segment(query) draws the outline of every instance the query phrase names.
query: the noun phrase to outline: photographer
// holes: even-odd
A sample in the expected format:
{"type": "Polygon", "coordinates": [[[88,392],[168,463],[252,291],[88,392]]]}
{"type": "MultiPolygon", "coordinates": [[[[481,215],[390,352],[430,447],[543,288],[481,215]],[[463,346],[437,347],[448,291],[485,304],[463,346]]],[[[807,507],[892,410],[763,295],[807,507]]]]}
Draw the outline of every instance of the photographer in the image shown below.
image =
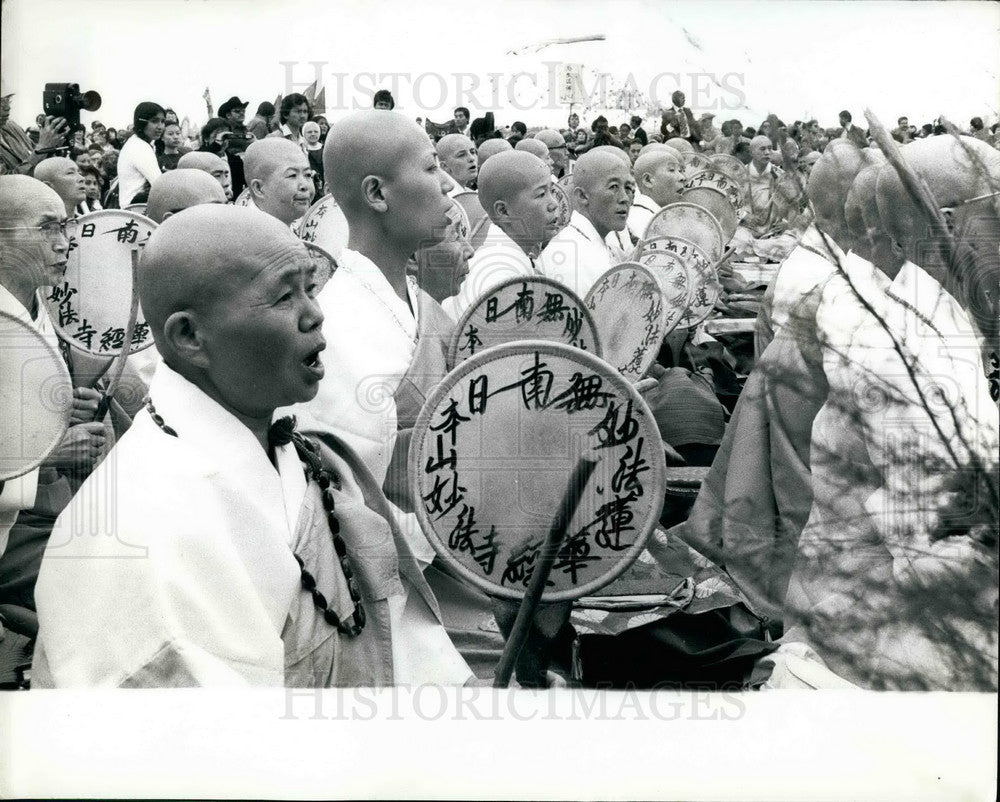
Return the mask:
{"type": "Polygon", "coordinates": [[[233,186],[233,192],[238,196],[246,185],[244,174],[243,161],[243,154],[250,143],[256,139],[255,135],[251,133],[245,124],[246,111],[248,103],[241,101],[239,97],[233,96],[221,105],[219,109],[219,117],[230,123],[231,135],[228,140],[227,155],[231,171],[233,186]]]}
{"type": "Polygon", "coordinates": [[[40,126],[38,144],[33,144],[24,130],[10,118],[12,92],[8,93],[4,87],[0,99],[0,173],[9,173],[30,174],[39,163],[49,156],[54,155],[65,147],[66,123],[64,119],[46,117],[44,123],[40,126]]]}

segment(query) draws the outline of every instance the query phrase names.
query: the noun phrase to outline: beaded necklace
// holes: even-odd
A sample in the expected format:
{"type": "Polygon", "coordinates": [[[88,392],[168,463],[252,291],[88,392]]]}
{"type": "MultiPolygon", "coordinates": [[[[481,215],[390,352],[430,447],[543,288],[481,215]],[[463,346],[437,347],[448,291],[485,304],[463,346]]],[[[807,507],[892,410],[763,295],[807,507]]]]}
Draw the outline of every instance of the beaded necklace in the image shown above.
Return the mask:
{"type": "MultiPolygon", "coordinates": [[[[273,448],[292,443],[303,465],[307,478],[317,482],[319,486],[330,532],[354,608],[350,624],[340,619],[317,586],[315,578],[307,569],[302,558],[293,551],[293,555],[300,568],[302,589],[311,595],[314,604],[328,624],[336,628],[340,633],[349,637],[356,637],[365,627],[366,617],[345,544],[340,534],[340,525],[335,513],[335,501],[331,488],[340,488],[340,482],[335,473],[323,466],[318,447],[315,443],[294,430],[295,422],[294,417],[284,417],[273,423],[268,433],[269,445],[273,448]]],[[[168,436],[178,437],[176,431],[169,426],[157,412],[151,399],[147,399],[146,407],[154,423],[168,436]]]]}

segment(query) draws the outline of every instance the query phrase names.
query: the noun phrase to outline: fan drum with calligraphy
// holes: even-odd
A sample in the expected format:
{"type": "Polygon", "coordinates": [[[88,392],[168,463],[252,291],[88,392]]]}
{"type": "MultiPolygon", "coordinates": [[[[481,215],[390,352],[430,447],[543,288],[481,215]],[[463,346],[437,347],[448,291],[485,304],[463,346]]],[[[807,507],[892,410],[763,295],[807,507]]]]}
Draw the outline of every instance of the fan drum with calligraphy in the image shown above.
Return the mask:
{"type": "MultiPolygon", "coordinates": [[[[45,289],[43,296],[49,316],[61,339],[77,350],[102,357],[114,357],[122,351],[132,303],[132,254],[138,255],[156,226],[155,222],[139,214],[123,210],[100,210],[80,217],[76,234],[71,241],[66,271],[60,284],[45,289]]],[[[154,344],[152,334],[140,308],[128,351],[133,354],[154,344]]]]}
{"type": "Polygon", "coordinates": [[[665,336],[676,328],[689,306],[694,284],[691,270],[683,258],[675,253],[654,248],[636,254],[635,261],[650,270],[658,279],[664,295],[666,314],[664,322],[665,336]]]}
{"type": "Polygon", "coordinates": [[[695,244],[679,237],[659,237],[641,242],[637,261],[644,263],[647,254],[663,252],[679,256],[688,270],[691,277],[691,286],[688,306],[677,325],[682,328],[690,328],[703,322],[709,315],[721,296],[722,288],[715,266],[706,253],[695,244]]]}
{"type": "Polygon", "coordinates": [[[317,244],[336,259],[340,258],[342,250],[347,246],[349,234],[348,222],[343,212],[332,195],[327,194],[313,204],[298,223],[297,234],[304,241],[317,244]]]}
{"type": "Polygon", "coordinates": [[[656,357],[663,339],[668,332],[667,321],[669,312],[660,278],[650,269],[638,263],[627,262],[611,268],[599,277],[586,296],[585,305],[593,316],[604,353],[603,358],[628,380],[634,383],[642,378],[656,357]]]}
{"type": "Polygon", "coordinates": [[[36,467],[58,447],[69,425],[73,398],[71,379],[62,356],[45,338],[25,322],[0,311],[0,418],[3,422],[0,432],[0,481],[5,481],[27,473],[36,467]]]}
{"type": "Polygon", "coordinates": [[[253,204],[249,187],[246,187],[237,197],[234,202],[234,205],[238,207],[247,207],[253,205],[253,204]]]}
{"type": "Polygon", "coordinates": [[[543,602],[565,601],[591,594],[619,576],[635,560],[659,520],[665,489],[665,465],[658,427],[650,411],[636,390],[604,361],[588,353],[559,343],[528,341],[497,346],[478,353],[447,374],[427,400],[418,417],[410,445],[408,469],[419,522],[437,553],[463,578],[493,596],[516,600],[524,595],[542,544],[562,499],[570,476],[580,459],[598,460],[596,470],[583,488],[542,597],[543,602]]]}
{"type": "Polygon", "coordinates": [[[725,242],[722,229],[719,223],[709,211],[698,205],[681,201],[669,204],[661,208],[650,221],[645,234],[646,239],[664,236],[680,237],[693,242],[708,254],[715,261],[723,256],[725,242]]]}
{"type": "Polygon", "coordinates": [[[448,349],[448,366],[454,367],[464,360],[492,346],[524,340],[541,340],[565,343],[602,357],[603,353],[594,319],[582,300],[563,284],[543,276],[514,277],[504,281],[486,292],[464,312],[453,334],[448,349]]]}

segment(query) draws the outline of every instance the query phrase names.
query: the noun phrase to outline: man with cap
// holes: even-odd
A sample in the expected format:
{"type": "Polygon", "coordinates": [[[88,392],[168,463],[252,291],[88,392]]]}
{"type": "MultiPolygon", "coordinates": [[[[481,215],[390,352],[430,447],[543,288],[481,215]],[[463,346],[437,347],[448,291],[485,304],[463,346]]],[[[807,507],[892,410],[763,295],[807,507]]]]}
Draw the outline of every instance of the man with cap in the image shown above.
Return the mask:
{"type": "MultiPolygon", "coordinates": [[[[312,398],[323,376],[323,315],[314,297],[330,266],[319,268],[304,245],[281,224],[246,209],[204,204],[167,220],[150,238],[140,263],[139,286],[143,308],[165,362],[150,388],[149,403],[116,451],[115,473],[108,467],[92,478],[93,487],[114,486],[113,509],[100,492],[81,492],[59,522],[42,568],[37,594],[40,627],[32,679],[36,687],[298,686],[302,688],[427,682],[422,648],[435,632],[444,648],[450,644],[434,614],[435,602],[394,522],[390,506],[360,459],[332,435],[307,440],[294,431],[292,419],[273,422],[276,407],[312,398]],[[413,613],[419,603],[427,608],[426,620],[413,613]]],[[[429,680],[463,682],[472,676],[467,671],[429,680]]]]}
{"type": "Polygon", "coordinates": [[[222,187],[228,201],[233,200],[231,173],[228,163],[220,157],[207,151],[193,151],[185,154],[179,159],[177,169],[193,169],[205,172],[212,176],[222,187]]]}
{"type": "Polygon", "coordinates": [[[242,155],[251,142],[256,139],[245,124],[245,118],[248,102],[241,101],[236,95],[226,101],[219,107],[218,116],[229,123],[231,131],[226,152],[226,157],[230,167],[233,185],[232,189],[234,196],[238,196],[246,185],[242,155]]]}
{"type": "Polygon", "coordinates": [[[453,195],[474,189],[478,172],[477,150],[473,142],[466,135],[454,133],[445,135],[437,142],[436,151],[442,168],[453,180],[455,185],[449,194],[453,195]]]}
{"type": "Polygon", "coordinates": [[[65,120],[61,118],[45,118],[40,126],[37,144],[33,143],[24,130],[10,118],[13,93],[4,84],[0,89],[0,173],[9,173],[30,174],[38,163],[64,147],[68,130],[65,120]]]}
{"type": "MultiPolygon", "coordinates": [[[[996,287],[1000,262],[995,248],[980,248],[979,232],[955,225],[956,253],[927,210],[913,199],[893,165],[885,164],[875,178],[878,225],[888,235],[882,245],[871,235],[867,247],[872,258],[891,260],[878,293],[859,293],[850,275],[830,278],[816,313],[818,327],[841,336],[828,336],[820,343],[830,393],[813,426],[812,458],[815,496],[787,597],[800,629],[831,666],[862,686],[894,689],[995,690],[997,686],[996,478],[1000,423],[981,361],[980,340],[996,342],[996,307],[982,317],[973,316],[983,299],[975,297],[983,286],[996,287]]],[[[936,206],[968,211],[995,233],[999,216],[993,195],[1000,172],[1000,155],[965,138],[939,137],[908,145],[901,151],[909,171],[930,188],[936,206]]],[[[860,217],[867,230],[875,220],[863,205],[860,217]]]]}
{"type": "Polygon", "coordinates": [[[567,175],[570,169],[570,159],[566,140],[560,132],[554,129],[544,129],[535,134],[534,138],[545,144],[548,150],[548,154],[552,162],[552,174],[556,179],[560,179],[567,175]]]}
{"type": "Polygon", "coordinates": [[[305,214],[312,202],[315,192],[313,173],[306,156],[296,144],[285,139],[269,137],[262,140],[253,142],[247,150],[244,161],[247,181],[253,205],[290,226],[305,214]]]}
{"type": "Polygon", "coordinates": [[[666,138],[675,136],[688,141],[695,145],[701,141],[702,137],[699,125],[695,120],[691,109],[685,106],[685,94],[679,90],[672,93],[671,100],[673,106],[661,112],[661,134],[666,138]]]}
{"type": "Polygon", "coordinates": [[[53,189],[62,200],[65,206],[67,215],[72,216],[77,216],[81,205],[86,199],[86,188],[83,176],[77,164],[68,158],[64,157],[53,157],[43,161],[35,168],[34,177],[53,189]]]}
{"type": "Polygon", "coordinates": [[[551,173],[543,162],[533,154],[516,150],[492,156],[480,172],[479,185],[480,200],[492,223],[485,240],[470,261],[469,272],[456,296],[446,299],[442,305],[456,322],[469,306],[492,288],[513,277],[541,275],[535,266],[535,260],[556,232],[558,223],[558,206],[552,187],[551,173]]]}
{"type": "Polygon", "coordinates": [[[586,153],[577,160],[573,175],[571,194],[573,211],[568,225],[548,243],[539,256],[537,266],[541,273],[566,285],[583,299],[597,279],[619,260],[619,255],[612,251],[605,239],[610,232],[620,232],[626,228],[629,206],[626,184],[632,179],[627,164],[613,154],[602,150],[594,150],[586,153]]]}
{"type": "Polygon", "coordinates": [[[628,231],[636,241],[644,240],[647,227],[654,216],[664,206],[681,200],[680,191],[683,185],[683,166],[671,148],[664,146],[641,154],[633,167],[633,174],[638,188],[628,214],[628,231]]]}

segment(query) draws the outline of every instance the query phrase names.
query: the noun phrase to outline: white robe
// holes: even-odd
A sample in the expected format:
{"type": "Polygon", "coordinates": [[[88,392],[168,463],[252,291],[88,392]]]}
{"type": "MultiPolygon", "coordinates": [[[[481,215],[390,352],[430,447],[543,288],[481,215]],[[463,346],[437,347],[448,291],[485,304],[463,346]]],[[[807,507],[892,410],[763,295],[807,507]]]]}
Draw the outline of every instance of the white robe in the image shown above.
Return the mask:
{"type": "Polygon", "coordinates": [[[652,198],[637,191],[630,208],[627,220],[627,228],[631,235],[638,241],[643,240],[650,221],[661,208],[652,198]]]}
{"type": "Polygon", "coordinates": [[[602,274],[620,261],[601,237],[591,222],[578,211],[574,211],[567,226],[549,242],[536,261],[536,265],[542,274],[563,284],[575,292],[583,300],[602,274]]]}
{"type": "Polygon", "coordinates": [[[452,319],[457,321],[472,304],[501,283],[512,278],[540,275],[533,260],[524,252],[522,248],[497,225],[491,225],[483,244],[469,261],[469,271],[456,295],[443,300],[442,306],[452,319]]]}

